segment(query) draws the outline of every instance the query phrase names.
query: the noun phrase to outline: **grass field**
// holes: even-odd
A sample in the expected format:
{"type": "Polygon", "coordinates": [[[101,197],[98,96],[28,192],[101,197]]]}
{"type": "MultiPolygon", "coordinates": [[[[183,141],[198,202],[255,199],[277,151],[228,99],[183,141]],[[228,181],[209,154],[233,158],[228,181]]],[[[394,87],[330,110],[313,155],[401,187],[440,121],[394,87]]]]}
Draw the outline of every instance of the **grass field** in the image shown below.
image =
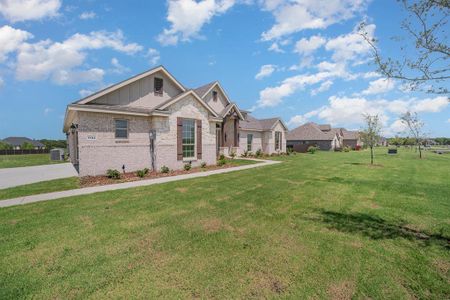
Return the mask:
{"type": "Polygon", "coordinates": [[[34,204],[0,209],[0,299],[43,298],[235,298],[348,299],[352,298],[393,299],[448,299],[450,294],[450,197],[450,156],[427,153],[424,160],[417,159],[413,151],[401,150],[398,156],[387,156],[384,150],[378,150],[375,160],[376,166],[368,166],[369,152],[303,154],[279,158],[284,163],[266,167],[153,186],[102,193],[34,204]]]}
{"type": "Polygon", "coordinates": [[[4,189],[0,189],[0,200],[8,199],[38,194],[67,190],[79,188],[79,181],[78,177],[71,177],[67,178],[53,180],[45,181],[19,186],[4,189]]]}
{"type": "Polygon", "coordinates": [[[63,161],[50,161],[50,154],[27,154],[25,155],[0,155],[0,168],[6,168],[21,167],[41,165],[52,164],[56,163],[60,163],[63,161]]]}

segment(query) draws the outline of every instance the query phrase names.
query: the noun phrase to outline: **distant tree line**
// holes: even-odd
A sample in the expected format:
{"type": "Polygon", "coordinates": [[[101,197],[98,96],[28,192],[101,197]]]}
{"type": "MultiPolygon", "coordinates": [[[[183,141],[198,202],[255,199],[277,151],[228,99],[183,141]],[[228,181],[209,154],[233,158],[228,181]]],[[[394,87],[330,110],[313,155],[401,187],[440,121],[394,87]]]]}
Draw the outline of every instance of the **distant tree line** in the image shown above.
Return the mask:
{"type": "MultiPolygon", "coordinates": [[[[67,146],[66,140],[59,140],[41,139],[43,140],[38,140],[43,144],[44,144],[46,149],[63,148],[64,150],[67,146]]],[[[11,150],[14,148],[9,144],[0,140],[0,150],[11,150]]],[[[21,145],[21,149],[26,150],[31,150],[35,148],[33,144],[29,142],[25,142],[21,145]]]]}
{"type": "Polygon", "coordinates": [[[65,149],[67,147],[67,143],[66,140],[57,140],[43,139],[39,141],[44,144],[47,150],[48,149],[61,148],[65,149]]]}
{"type": "MultiPolygon", "coordinates": [[[[415,138],[407,137],[395,137],[391,138],[388,138],[388,142],[390,145],[403,146],[412,146],[416,144],[416,140],[415,138]]],[[[429,139],[423,143],[426,143],[431,140],[435,142],[439,145],[450,145],[450,138],[443,137],[439,137],[437,138],[433,138],[429,139]]]]}

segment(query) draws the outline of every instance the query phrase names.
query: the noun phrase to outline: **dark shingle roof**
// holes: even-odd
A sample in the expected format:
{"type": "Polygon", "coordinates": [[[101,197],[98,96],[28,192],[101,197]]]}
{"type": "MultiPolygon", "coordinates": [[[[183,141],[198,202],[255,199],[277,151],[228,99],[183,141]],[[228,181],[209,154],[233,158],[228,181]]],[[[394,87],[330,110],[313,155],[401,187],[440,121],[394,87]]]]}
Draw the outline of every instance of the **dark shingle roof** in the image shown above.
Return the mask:
{"type": "Polygon", "coordinates": [[[246,118],[244,121],[240,121],[239,124],[240,128],[243,129],[265,130],[269,130],[274,126],[276,122],[280,120],[279,118],[261,119],[257,119],[252,116],[249,114],[247,114],[246,118]]]}
{"type": "Polygon", "coordinates": [[[342,130],[343,134],[344,140],[357,140],[359,137],[359,132],[357,131],[348,131],[344,129],[342,130]]]}
{"type": "Polygon", "coordinates": [[[327,131],[322,131],[319,125],[315,123],[311,122],[300,126],[288,132],[287,136],[287,140],[333,140],[336,134],[335,130],[331,130],[327,131]]]}
{"type": "Polygon", "coordinates": [[[327,124],[319,124],[318,126],[320,130],[325,131],[330,131],[331,129],[331,125],[327,124]]]}
{"type": "Polygon", "coordinates": [[[203,97],[203,95],[218,81],[214,81],[194,89],[194,92],[197,93],[198,96],[203,97]]]}
{"type": "Polygon", "coordinates": [[[40,142],[39,141],[30,139],[26,137],[10,137],[3,139],[3,143],[4,142],[11,145],[15,147],[20,146],[25,142],[27,142],[33,144],[33,146],[38,147],[44,147],[45,145],[40,142]]]}

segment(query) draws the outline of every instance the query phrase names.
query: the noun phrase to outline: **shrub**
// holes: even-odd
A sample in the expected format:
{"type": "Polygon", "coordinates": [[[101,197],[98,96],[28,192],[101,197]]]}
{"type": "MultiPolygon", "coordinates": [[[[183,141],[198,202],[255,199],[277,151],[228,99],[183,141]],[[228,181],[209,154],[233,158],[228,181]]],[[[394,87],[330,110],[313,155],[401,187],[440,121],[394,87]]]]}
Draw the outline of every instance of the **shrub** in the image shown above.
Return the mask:
{"type": "Polygon", "coordinates": [[[343,148],[344,152],[350,152],[352,150],[351,147],[347,146],[346,146],[343,148]]]}
{"type": "Polygon", "coordinates": [[[262,151],[263,150],[259,149],[255,152],[255,156],[257,157],[261,157],[262,155],[262,151]]]}
{"type": "Polygon", "coordinates": [[[230,156],[233,160],[236,156],[236,153],[234,151],[230,153],[230,156]]]}
{"type": "Polygon", "coordinates": [[[224,159],[219,159],[217,162],[217,166],[222,166],[226,164],[226,160],[223,158],[224,159]]]}
{"type": "Polygon", "coordinates": [[[138,170],[136,173],[137,176],[141,178],[145,177],[145,176],[148,172],[148,168],[146,173],[146,169],[142,169],[144,170],[138,170]]]}
{"type": "Polygon", "coordinates": [[[206,168],[207,165],[206,162],[202,162],[201,164],[201,168],[206,168]]]}
{"type": "Polygon", "coordinates": [[[308,153],[313,154],[320,148],[316,146],[309,146],[307,150],[308,153]]]}
{"type": "Polygon", "coordinates": [[[220,160],[225,160],[225,158],[224,154],[220,154],[219,159],[220,160]]]}
{"type": "Polygon", "coordinates": [[[192,167],[190,162],[186,163],[185,163],[183,168],[184,168],[185,171],[189,171],[191,168],[192,167]]]}
{"type": "Polygon", "coordinates": [[[247,150],[245,150],[242,155],[242,157],[248,157],[249,155],[249,151],[247,150]]]}
{"type": "Polygon", "coordinates": [[[169,169],[167,166],[163,165],[161,168],[160,172],[163,173],[169,173],[170,170],[169,169]]]}
{"type": "Polygon", "coordinates": [[[108,178],[115,179],[119,179],[120,177],[120,172],[118,170],[114,169],[108,169],[106,174],[108,178]]]}

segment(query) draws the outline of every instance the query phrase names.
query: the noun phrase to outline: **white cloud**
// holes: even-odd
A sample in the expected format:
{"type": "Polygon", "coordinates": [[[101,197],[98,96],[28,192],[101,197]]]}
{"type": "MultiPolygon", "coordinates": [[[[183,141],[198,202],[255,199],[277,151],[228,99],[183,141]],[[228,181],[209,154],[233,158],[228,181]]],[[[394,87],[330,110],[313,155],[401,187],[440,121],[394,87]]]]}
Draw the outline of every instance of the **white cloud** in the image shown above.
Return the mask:
{"type": "Polygon", "coordinates": [[[267,49],[270,51],[278,53],[284,53],[285,51],[279,47],[278,43],[277,42],[273,42],[275,43],[272,43],[270,47],[267,49]]]}
{"type": "Polygon", "coordinates": [[[335,74],[331,72],[320,72],[313,75],[305,74],[299,75],[287,78],[279,86],[273,87],[268,87],[261,91],[260,92],[260,97],[257,103],[257,107],[272,107],[276,106],[281,103],[283,98],[291,95],[297,91],[305,88],[305,86],[316,84],[331,77],[335,76],[335,74]]]}
{"type": "Polygon", "coordinates": [[[259,80],[266,77],[270,76],[276,69],[276,65],[266,64],[268,65],[265,65],[261,66],[260,70],[257,75],[256,73],[255,79],[259,80]]]}
{"type": "Polygon", "coordinates": [[[54,110],[51,108],[45,108],[44,111],[44,115],[46,116],[54,110]]]}
{"type": "Polygon", "coordinates": [[[94,19],[96,17],[96,13],[91,11],[87,12],[84,12],[79,15],[79,18],[83,20],[94,19]]]}
{"type": "Polygon", "coordinates": [[[86,97],[94,93],[94,91],[86,89],[82,89],[79,91],[79,95],[84,98],[85,97],[86,97]]]}
{"type": "Polygon", "coordinates": [[[0,76],[0,88],[4,86],[4,81],[0,76]]]}
{"type": "Polygon", "coordinates": [[[329,90],[333,84],[333,81],[329,80],[328,80],[324,82],[316,89],[313,89],[311,92],[311,96],[314,96],[318,94],[319,93],[329,90]]]}
{"type": "Polygon", "coordinates": [[[370,82],[368,88],[361,93],[364,95],[371,95],[385,93],[390,91],[393,90],[395,86],[395,82],[392,80],[384,78],[380,78],[378,79],[370,82]]]}
{"type": "Polygon", "coordinates": [[[307,122],[308,120],[305,116],[301,115],[295,115],[288,121],[287,125],[291,127],[293,127],[301,125],[307,122]]]}
{"type": "Polygon", "coordinates": [[[213,17],[224,13],[235,4],[235,0],[206,0],[198,2],[194,0],[169,0],[167,20],[172,24],[169,29],[164,29],[157,39],[163,45],[175,45],[180,41],[189,41],[190,39],[199,37],[199,33],[205,23],[209,23],[213,17]]]}
{"type": "Polygon", "coordinates": [[[381,74],[377,72],[367,72],[363,74],[363,78],[368,79],[381,77],[381,74]]]}
{"type": "Polygon", "coordinates": [[[309,55],[313,53],[315,50],[319,48],[326,43],[326,39],[320,36],[311,36],[309,39],[305,38],[300,39],[297,43],[296,43],[294,52],[305,55],[309,55]]]}
{"type": "Polygon", "coordinates": [[[33,37],[33,35],[29,32],[13,28],[7,25],[0,28],[0,63],[6,60],[8,54],[17,50],[24,41],[33,37]]]}
{"type": "Polygon", "coordinates": [[[397,119],[387,128],[384,131],[384,133],[391,136],[393,135],[400,134],[406,131],[407,130],[407,126],[402,120],[398,119],[397,119]]]}
{"type": "Polygon", "coordinates": [[[160,58],[160,54],[158,50],[151,48],[149,48],[146,54],[147,59],[148,58],[151,65],[155,65],[159,62],[160,58]]]}
{"type": "Polygon", "coordinates": [[[121,74],[125,73],[130,72],[130,70],[129,68],[122,65],[120,63],[118,59],[114,57],[114,58],[111,59],[111,63],[114,68],[113,67],[112,72],[117,74],[121,74]]]}
{"type": "Polygon", "coordinates": [[[420,113],[421,112],[432,112],[434,113],[439,112],[446,108],[449,104],[449,98],[444,96],[437,96],[439,97],[431,98],[427,98],[422,100],[416,101],[412,107],[412,111],[420,113]]]}
{"type": "MultiPolygon", "coordinates": [[[[325,49],[333,52],[332,59],[337,62],[355,61],[358,62],[362,60],[366,60],[370,53],[371,47],[357,31],[356,27],[351,33],[341,35],[335,38],[328,40],[325,46],[325,49]]],[[[369,38],[373,38],[375,30],[375,24],[368,24],[365,29],[367,33],[369,38]]]]}
{"type": "Polygon", "coordinates": [[[450,117],[447,121],[447,123],[450,123],[450,117]]]}
{"type": "Polygon", "coordinates": [[[307,0],[287,1],[267,0],[263,2],[263,8],[273,13],[276,22],[271,29],[262,34],[262,39],[266,41],[276,39],[281,37],[287,35],[307,29],[323,29],[335,23],[352,18],[356,13],[364,10],[367,5],[368,0],[307,0]]]}
{"type": "Polygon", "coordinates": [[[2,14],[4,18],[11,22],[15,22],[33,20],[38,20],[49,17],[54,17],[58,15],[58,12],[61,6],[61,0],[0,0],[0,14],[2,14]]]}
{"type": "Polygon", "coordinates": [[[43,80],[50,78],[58,84],[67,84],[94,81],[101,81],[105,71],[98,68],[94,68],[86,70],[80,70],[76,69],[84,64],[88,50],[96,50],[106,48],[110,48],[116,51],[128,54],[133,54],[142,50],[143,47],[135,43],[125,43],[123,35],[121,31],[114,32],[99,31],[92,32],[88,35],[77,33],[66,40],[62,42],[54,42],[50,40],[41,41],[33,44],[27,43],[23,43],[19,48],[17,56],[16,73],[17,80],[43,80]]]}

